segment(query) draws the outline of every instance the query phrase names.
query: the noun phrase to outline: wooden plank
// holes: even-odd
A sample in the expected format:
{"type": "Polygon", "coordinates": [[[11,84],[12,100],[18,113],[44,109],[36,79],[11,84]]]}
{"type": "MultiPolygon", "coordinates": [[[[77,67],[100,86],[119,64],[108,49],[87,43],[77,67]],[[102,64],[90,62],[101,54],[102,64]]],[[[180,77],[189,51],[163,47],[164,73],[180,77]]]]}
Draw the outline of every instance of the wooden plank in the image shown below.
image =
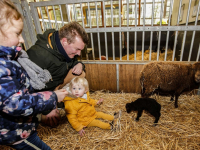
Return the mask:
{"type": "Polygon", "coordinates": [[[131,65],[133,64],[128,65],[122,64],[123,65],[119,65],[119,87],[120,91],[127,92],[140,93],[141,89],[140,82],[139,83],[140,73],[143,67],[143,65],[137,64],[131,65]]]}
{"type": "Polygon", "coordinates": [[[91,90],[108,90],[112,92],[117,92],[116,73],[116,65],[114,64],[85,64],[86,68],[86,79],[88,80],[89,84],[91,90]]]}

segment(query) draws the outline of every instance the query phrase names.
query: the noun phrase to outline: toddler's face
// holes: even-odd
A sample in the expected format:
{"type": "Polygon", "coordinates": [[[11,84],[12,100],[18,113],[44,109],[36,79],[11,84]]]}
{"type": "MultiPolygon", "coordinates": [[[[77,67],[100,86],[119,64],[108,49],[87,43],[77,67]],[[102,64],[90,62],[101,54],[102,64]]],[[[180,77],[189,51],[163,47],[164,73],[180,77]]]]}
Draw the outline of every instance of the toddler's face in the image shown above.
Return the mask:
{"type": "Polygon", "coordinates": [[[13,19],[11,20],[10,20],[5,24],[2,26],[2,30],[4,34],[3,35],[0,31],[0,45],[9,47],[14,46],[20,46],[20,43],[24,43],[24,40],[21,34],[23,27],[23,23],[22,19],[17,20],[13,19]]]}
{"type": "Polygon", "coordinates": [[[72,87],[71,91],[74,96],[78,97],[82,97],[85,93],[86,91],[84,86],[80,84],[76,83],[78,84],[74,84],[72,87]]]}

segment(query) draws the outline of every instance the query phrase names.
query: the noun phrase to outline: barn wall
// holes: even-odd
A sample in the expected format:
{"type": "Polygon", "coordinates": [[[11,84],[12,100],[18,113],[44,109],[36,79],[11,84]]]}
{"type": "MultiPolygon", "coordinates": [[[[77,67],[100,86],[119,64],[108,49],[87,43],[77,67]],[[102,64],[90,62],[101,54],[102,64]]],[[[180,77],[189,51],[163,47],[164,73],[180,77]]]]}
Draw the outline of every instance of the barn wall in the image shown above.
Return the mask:
{"type": "MultiPolygon", "coordinates": [[[[108,90],[112,92],[117,92],[117,82],[116,73],[117,75],[116,65],[114,64],[85,64],[86,68],[86,79],[88,80],[90,87],[91,90],[108,90]]],[[[141,70],[143,66],[143,64],[120,64],[119,67],[119,92],[123,91],[124,92],[129,92],[140,93],[141,88],[140,87],[139,78],[141,70]]]]}

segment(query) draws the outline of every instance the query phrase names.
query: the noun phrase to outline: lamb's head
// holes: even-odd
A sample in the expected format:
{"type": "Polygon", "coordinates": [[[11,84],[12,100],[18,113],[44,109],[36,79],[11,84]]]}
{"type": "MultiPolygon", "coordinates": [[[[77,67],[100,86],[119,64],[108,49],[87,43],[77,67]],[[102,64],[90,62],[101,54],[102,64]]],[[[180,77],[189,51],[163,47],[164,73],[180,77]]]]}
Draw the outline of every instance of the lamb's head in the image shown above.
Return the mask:
{"type": "Polygon", "coordinates": [[[192,67],[195,73],[195,82],[200,83],[200,62],[197,62],[193,64],[192,67]]]}
{"type": "Polygon", "coordinates": [[[134,102],[130,102],[132,103],[127,103],[126,105],[126,109],[127,113],[130,113],[132,111],[136,111],[137,110],[134,104],[134,102]]]}
{"type": "Polygon", "coordinates": [[[130,113],[132,111],[131,107],[131,103],[127,103],[126,105],[126,109],[127,113],[130,113]]]}

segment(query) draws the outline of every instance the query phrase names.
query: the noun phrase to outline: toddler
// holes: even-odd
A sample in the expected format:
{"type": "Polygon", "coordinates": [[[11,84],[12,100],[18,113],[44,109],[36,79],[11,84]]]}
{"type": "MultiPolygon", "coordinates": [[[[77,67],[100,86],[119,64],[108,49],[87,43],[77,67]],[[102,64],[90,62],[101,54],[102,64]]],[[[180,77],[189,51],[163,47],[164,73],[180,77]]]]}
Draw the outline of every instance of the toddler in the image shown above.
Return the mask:
{"type": "Polygon", "coordinates": [[[119,120],[121,115],[121,111],[113,116],[102,112],[98,112],[96,111],[94,106],[95,106],[103,102],[103,99],[100,99],[99,101],[91,99],[89,93],[89,87],[88,82],[85,78],[81,77],[74,77],[68,85],[69,89],[68,93],[72,92],[70,98],[69,96],[65,97],[64,102],[66,114],[69,122],[74,129],[82,136],[85,134],[84,127],[88,127],[95,126],[104,129],[112,129],[116,128],[116,124],[118,120],[119,120]],[[97,120],[97,118],[101,118],[103,119],[112,121],[112,123],[106,123],[99,120],[97,120]]]}
{"type": "Polygon", "coordinates": [[[23,28],[23,24],[22,17],[13,3],[9,0],[0,0],[0,145],[7,145],[15,149],[19,149],[28,150],[34,149],[51,150],[51,148],[44,143],[37,135],[36,129],[38,126],[38,121],[37,115],[45,111],[55,109],[57,102],[61,102],[67,94],[67,91],[63,89],[55,92],[49,91],[34,93],[34,90],[30,83],[30,79],[26,72],[20,65],[16,60],[19,52],[21,49],[20,45],[24,42],[23,38],[21,34],[23,28]]]}

